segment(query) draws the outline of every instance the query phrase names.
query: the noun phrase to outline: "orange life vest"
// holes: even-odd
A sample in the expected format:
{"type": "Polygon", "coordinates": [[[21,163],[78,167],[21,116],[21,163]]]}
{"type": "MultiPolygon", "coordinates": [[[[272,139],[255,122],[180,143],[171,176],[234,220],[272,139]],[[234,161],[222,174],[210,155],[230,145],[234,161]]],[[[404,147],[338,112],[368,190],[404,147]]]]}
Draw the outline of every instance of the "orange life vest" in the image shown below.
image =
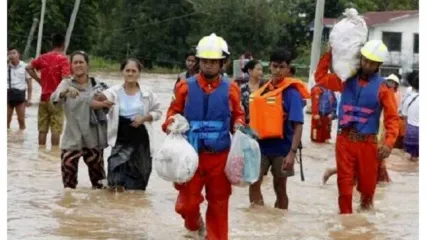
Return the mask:
{"type": "Polygon", "coordinates": [[[286,114],[283,109],[282,91],[291,86],[295,87],[301,95],[302,99],[306,99],[310,96],[308,90],[300,80],[289,78],[285,78],[274,90],[261,94],[272,84],[270,80],[260,88],[252,93],[249,98],[249,108],[250,126],[257,134],[259,139],[274,138],[282,139],[284,136],[284,130],[283,125],[286,114]]]}

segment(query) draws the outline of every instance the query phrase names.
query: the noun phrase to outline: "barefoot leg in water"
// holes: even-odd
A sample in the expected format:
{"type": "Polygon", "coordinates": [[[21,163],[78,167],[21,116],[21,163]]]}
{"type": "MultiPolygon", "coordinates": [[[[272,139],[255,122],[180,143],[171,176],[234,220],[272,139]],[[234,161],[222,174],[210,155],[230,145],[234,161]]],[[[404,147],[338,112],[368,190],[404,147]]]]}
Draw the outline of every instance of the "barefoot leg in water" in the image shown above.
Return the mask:
{"type": "Polygon", "coordinates": [[[327,168],[323,175],[323,184],[325,185],[329,178],[333,175],[337,173],[337,169],[335,168],[327,168]]]}

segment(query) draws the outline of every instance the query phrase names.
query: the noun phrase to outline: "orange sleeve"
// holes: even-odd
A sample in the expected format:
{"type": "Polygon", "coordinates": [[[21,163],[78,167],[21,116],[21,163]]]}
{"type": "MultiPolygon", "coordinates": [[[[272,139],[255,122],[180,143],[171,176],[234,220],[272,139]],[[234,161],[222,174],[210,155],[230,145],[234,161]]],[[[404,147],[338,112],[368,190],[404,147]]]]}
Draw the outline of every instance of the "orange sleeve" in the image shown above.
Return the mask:
{"type": "Polygon", "coordinates": [[[389,88],[383,83],[380,87],[378,95],[379,101],[383,108],[384,123],[385,133],[384,145],[388,146],[388,147],[392,148],[398,136],[399,132],[399,118],[397,110],[397,105],[395,96],[393,90],[389,88]]]}
{"type": "Polygon", "coordinates": [[[330,63],[331,59],[331,54],[332,53],[328,52],[322,56],[319,61],[315,73],[314,77],[316,82],[324,87],[333,91],[337,91],[342,92],[343,90],[343,83],[338,76],[334,73],[328,73],[330,63]]]}
{"type": "Polygon", "coordinates": [[[240,125],[245,125],[245,115],[240,103],[240,89],[238,85],[234,82],[231,82],[229,90],[230,105],[231,113],[231,131],[233,131],[233,126],[237,123],[242,124],[240,125]]]}
{"type": "Polygon", "coordinates": [[[162,129],[165,133],[167,128],[167,127],[170,123],[171,119],[170,117],[174,116],[176,114],[183,114],[184,106],[186,97],[188,92],[188,88],[187,84],[185,80],[181,79],[178,83],[177,81],[174,91],[174,95],[173,95],[171,103],[167,111],[166,118],[165,122],[162,125],[162,129]]]}
{"type": "Polygon", "coordinates": [[[319,100],[321,92],[321,90],[320,88],[315,86],[311,90],[311,109],[312,113],[310,113],[314,116],[319,114],[319,107],[318,109],[319,100]]]}

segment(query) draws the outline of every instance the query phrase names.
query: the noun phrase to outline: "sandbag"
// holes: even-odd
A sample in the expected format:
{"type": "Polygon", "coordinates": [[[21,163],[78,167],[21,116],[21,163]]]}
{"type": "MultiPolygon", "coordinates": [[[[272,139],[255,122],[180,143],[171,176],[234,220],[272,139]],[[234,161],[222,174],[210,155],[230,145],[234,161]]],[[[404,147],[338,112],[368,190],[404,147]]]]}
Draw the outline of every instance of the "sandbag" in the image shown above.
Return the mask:
{"type": "Polygon", "coordinates": [[[154,156],[154,164],[158,175],[164,180],[180,184],[187,182],[193,177],[198,167],[198,155],[194,148],[190,145],[185,136],[185,132],[189,130],[189,125],[186,119],[182,116],[180,114],[173,116],[174,121],[168,128],[170,132],[165,139],[161,147],[154,156]]]}
{"type": "Polygon", "coordinates": [[[366,43],[368,35],[368,29],[363,17],[359,16],[356,9],[351,8],[346,10],[343,14],[346,18],[343,19],[336,24],[331,31],[329,40],[332,51],[332,66],[333,70],[342,81],[345,81],[349,78],[355,75],[357,70],[360,66],[360,51],[363,45],[366,43]]]}
{"type": "Polygon", "coordinates": [[[233,136],[230,150],[225,168],[225,172],[229,181],[233,185],[242,187],[247,186],[254,183],[258,180],[260,172],[261,154],[259,145],[256,140],[238,130],[237,130],[233,136]]]}

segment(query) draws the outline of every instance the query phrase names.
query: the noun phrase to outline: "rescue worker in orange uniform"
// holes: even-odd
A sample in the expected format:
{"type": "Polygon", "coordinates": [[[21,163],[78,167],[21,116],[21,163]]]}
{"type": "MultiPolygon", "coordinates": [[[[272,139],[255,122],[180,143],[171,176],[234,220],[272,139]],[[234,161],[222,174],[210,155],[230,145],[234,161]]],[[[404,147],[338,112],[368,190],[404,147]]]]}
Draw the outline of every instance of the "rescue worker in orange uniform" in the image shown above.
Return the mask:
{"type": "Polygon", "coordinates": [[[327,89],[317,84],[311,90],[312,115],[311,124],[311,141],[318,143],[324,143],[328,140],[331,139],[332,121],[336,116],[336,110],[337,102],[336,97],[333,91],[327,89]]]}
{"type": "Polygon", "coordinates": [[[187,119],[190,125],[190,129],[187,134],[188,140],[199,154],[199,166],[193,178],[185,184],[175,184],[175,187],[179,192],[175,207],[176,212],[180,214],[184,220],[185,227],[188,231],[186,237],[205,237],[211,240],[228,240],[228,205],[231,192],[231,185],[224,172],[231,143],[230,132],[244,127],[245,118],[244,113],[240,105],[240,90],[236,83],[230,81],[225,77],[220,75],[222,65],[229,54],[226,42],[220,37],[212,34],[201,39],[198,44],[196,56],[199,61],[200,72],[192,77],[179,81],[174,90],[174,98],[167,112],[167,118],[162,127],[163,131],[168,132],[167,128],[171,121],[171,117],[176,114],[181,114],[187,119]],[[201,192],[205,186],[207,204],[206,220],[206,230],[204,226],[204,222],[200,212],[200,205],[204,199],[201,192]]]}
{"type": "Polygon", "coordinates": [[[338,133],[336,141],[336,155],[337,177],[339,194],[338,201],[341,214],[352,214],[352,195],[355,176],[357,180],[357,189],[361,194],[361,210],[370,209],[373,205],[373,201],[377,180],[379,161],[388,157],[398,135],[399,127],[396,101],[393,89],[389,88],[384,80],[378,73],[379,68],[387,56],[388,52],[387,47],[379,40],[371,40],[362,47],[361,52],[360,68],[356,75],[343,82],[335,73],[328,73],[331,57],[331,51],[322,56],[318,65],[315,75],[316,82],[333,91],[341,91],[341,100],[339,105],[338,128],[338,133]],[[378,147],[377,138],[382,110],[384,115],[385,138],[382,145],[378,147]]]}
{"type": "Polygon", "coordinates": [[[249,98],[249,123],[250,127],[257,135],[262,157],[261,158],[261,168],[259,180],[250,186],[249,191],[249,199],[251,204],[262,205],[264,204],[261,188],[262,179],[270,167],[273,178],[273,185],[276,195],[275,208],[284,209],[288,209],[287,182],[288,177],[294,176],[294,158],[300,143],[304,119],[302,100],[309,97],[309,92],[303,83],[299,80],[288,77],[290,72],[291,54],[283,49],[278,49],[271,54],[269,66],[271,74],[271,79],[260,88],[252,93],[249,98]]]}

